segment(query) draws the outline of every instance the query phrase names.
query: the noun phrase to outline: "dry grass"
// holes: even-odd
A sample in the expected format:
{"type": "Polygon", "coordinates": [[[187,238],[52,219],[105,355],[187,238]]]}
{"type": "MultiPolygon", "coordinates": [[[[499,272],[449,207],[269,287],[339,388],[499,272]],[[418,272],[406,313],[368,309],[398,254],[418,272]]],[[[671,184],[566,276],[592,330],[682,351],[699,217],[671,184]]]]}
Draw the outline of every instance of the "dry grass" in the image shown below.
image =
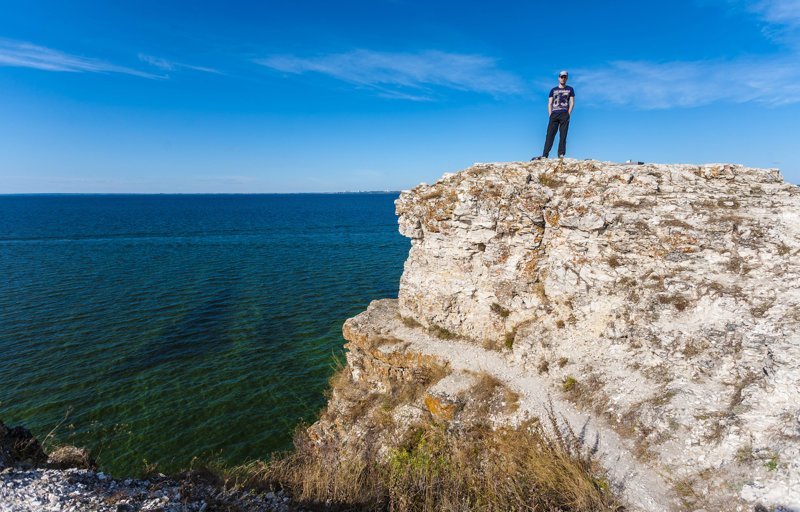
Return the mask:
{"type": "Polygon", "coordinates": [[[457,338],[457,334],[452,332],[445,328],[435,324],[432,324],[428,330],[432,334],[436,337],[443,340],[451,340],[457,338]]]}
{"type": "Polygon", "coordinates": [[[732,255],[728,262],[726,263],[725,268],[730,272],[738,274],[742,274],[747,273],[748,270],[745,264],[744,259],[737,255],[732,255]]]}
{"type": "Polygon", "coordinates": [[[766,300],[759,303],[750,308],[750,311],[753,316],[757,318],[763,318],[767,312],[774,305],[775,299],[766,300]]]}
{"type": "Polygon", "coordinates": [[[673,218],[669,219],[662,220],[659,224],[661,226],[671,227],[675,227],[685,229],[693,229],[693,226],[685,222],[678,219],[673,218]]]}
{"type": "Polygon", "coordinates": [[[730,400],[728,410],[732,412],[734,408],[742,403],[743,399],[742,393],[744,389],[758,380],[758,375],[754,373],[749,373],[737,381],[734,386],[734,390],[730,400]]]}
{"type": "Polygon", "coordinates": [[[490,307],[491,311],[498,315],[502,318],[506,318],[510,315],[510,311],[499,304],[497,303],[493,303],[490,307]]]}
{"type": "Polygon", "coordinates": [[[440,380],[451,372],[450,368],[446,366],[434,365],[435,366],[426,367],[419,369],[413,379],[409,380],[403,380],[392,383],[389,393],[383,397],[383,409],[393,409],[400,405],[414,402],[420,399],[424,395],[428,388],[440,380]]]}
{"type": "Polygon", "coordinates": [[[679,311],[683,311],[689,306],[689,302],[686,297],[679,294],[675,294],[671,295],[659,295],[658,298],[659,303],[672,305],[675,309],[679,311]]]}
{"type": "Polygon", "coordinates": [[[368,457],[344,455],[340,452],[319,447],[300,436],[295,441],[295,450],[268,463],[256,462],[236,469],[231,474],[239,484],[257,488],[284,488],[300,506],[318,510],[341,510],[415,512],[512,511],[594,511],[623,510],[608,490],[605,480],[595,477],[597,465],[572,431],[562,427],[551,413],[554,436],[547,435],[538,421],[530,421],[517,428],[502,428],[495,430],[480,425],[461,432],[449,431],[441,425],[430,424],[420,427],[398,447],[391,450],[385,463],[370,463],[368,457]]]}
{"type": "Polygon", "coordinates": [[[633,232],[639,234],[648,234],[652,233],[652,229],[648,223],[640,219],[633,223],[633,228],[634,228],[633,232]]]}
{"type": "Polygon", "coordinates": [[[465,408],[465,414],[480,421],[492,414],[500,412],[510,414],[516,411],[519,407],[519,394],[510,389],[495,377],[485,372],[481,372],[477,375],[474,383],[466,394],[469,399],[465,408]]]}
{"type": "Polygon", "coordinates": [[[363,344],[362,346],[365,348],[375,349],[383,346],[400,344],[404,343],[402,340],[393,336],[375,335],[373,336],[369,336],[363,344]]]}
{"type": "Polygon", "coordinates": [[[744,216],[729,214],[725,214],[727,215],[722,215],[715,219],[717,223],[729,223],[737,225],[741,224],[747,221],[747,218],[743,217],[744,216]]]}
{"type": "Polygon", "coordinates": [[[694,481],[691,479],[686,479],[678,481],[674,484],[674,488],[684,507],[688,510],[694,510],[696,505],[700,501],[700,497],[694,489],[694,481]]]}
{"type": "MultiPolygon", "coordinates": [[[[386,414],[400,405],[411,403],[420,399],[429,387],[451,372],[449,366],[432,363],[416,367],[406,378],[387,378],[384,382],[386,392],[376,392],[374,388],[375,382],[357,382],[353,380],[350,368],[337,360],[335,364],[335,372],[329,381],[329,389],[325,392],[329,401],[336,399],[342,405],[336,409],[336,421],[349,426],[361,422],[386,426],[390,419],[386,414]]],[[[327,415],[323,410],[322,417],[327,415]]]]}
{"type": "Polygon", "coordinates": [[[399,315],[401,321],[406,327],[413,328],[417,328],[422,327],[422,324],[420,323],[416,320],[412,318],[399,315]]]}
{"type": "MultiPolygon", "coordinates": [[[[499,411],[511,413],[518,407],[519,396],[489,374],[479,373],[468,393],[473,422],[459,422],[459,427],[429,419],[428,423],[407,427],[392,434],[388,454],[380,456],[382,442],[379,432],[388,430],[375,418],[403,403],[412,403],[447,372],[447,368],[434,366],[408,380],[393,382],[380,407],[360,413],[366,415],[357,420],[365,434],[352,443],[333,440],[321,442],[313,428],[299,427],[296,431],[293,451],[275,455],[270,461],[256,461],[232,468],[217,467],[212,470],[224,485],[259,490],[283,489],[289,493],[295,506],[308,510],[329,511],[455,512],[470,511],[595,511],[622,510],[604,479],[597,477],[599,466],[571,429],[559,423],[551,409],[548,417],[551,428],[546,433],[539,420],[530,420],[515,428],[490,429],[485,423],[485,418],[499,411]]],[[[374,400],[368,389],[351,380],[349,368],[344,367],[331,380],[334,390],[330,395],[358,402],[360,393],[374,400]]],[[[327,420],[347,425],[356,420],[351,409],[336,407],[335,416],[327,420]]]]}
{"type": "Polygon", "coordinates": [[[513,330],[505,333],[504,338],[504,343],[505,347],[509,350],[513,350],[513,345],[516,337],[517,331],[516,329],[513,330]]]}
{"type": "Polygon", "coordinates": [[[742,464],[748,464],[752,463],[755,459],[753,448],[751,444],[747,444],[747,445],[740,447],[737,451],[735,455],[735,460],[742,464]]]}
{"type": "Polygon", "coordinates": [[[719,443],[727,432],[729,427],[737,421],[735,413],[736,408],[742,403],[743,399],[742,393],[745,388],[758,380],[758,375],[754,373],[749,373],[734,383],[734,389],[726,409],[721,411],[716,411],[697,416],[696,418],[702,420],[710,420],[710,427],[703,437],[706,442],[713,443],[719,443]]]}
{"type": "Polygon", "coordinates": [[[541,374],[545,373],[549,373],[549,363],[546,359],[542,358],[539,363],[537,367],[538,373],[541,374]]]}
{"type": "Polygon", "coordinates": [[[607,262],[610,267],[612,268],[616,268],[621,267],[622,263],[619,258],[615,255],[612,255],[607,258],[607,262]]]}
{"type": "Polygon", "coordinates": [[[682,350],[683,355],[687,358],[691,358],[704,353],[708,348],[707,344],[700,340],[694,340],[686,343],[682,350]]]}
{"type": "Polygon", "coordinates": [[[547,187],[552,188],[556,188],[561,186],[565,184],[565,181],[557,177],[556,177],[555,173],[547,174],[548,173],[543,173],[538,176],[539,183],[547,187]]]}
{"type": "MultiPolygon", "coordinates": [[[[653,458],[653,446],[664,442],[670,438],[669,434],[665,432],[657,433],[652,426],[642,421],[641,416],[643,412],[650,411],[663,416],[666,412],[662,409],[672,400],[676,393],[669,390],[663,390],[662,392],[644,400],[639,401],[629,406],[623,414],[618,416],[610,410],[604,409],[610,399],[606,396],[594,401],[595,411],[598,415],[605,415],[620,435],[633,441],[634,448],[632,453],[640,460],[646,461],[653,458]]],[[[592,389],[600,388],[602,383],[591,383],[585,387],[592,389]]],[[[672,430],[676,430],[679,426],[674,420],[669,420],[672,430]]]]}
{"type": "Polygon", "coordinates": [[[532,290],[533,294],[534,294],[544,306],[549,305],[550,301],[547,296],[544,284],[542,281],[538,281],[533,285],[532,290]]]}
{"type": "Polygon", "coordinates": [[[50,452],[48,456],[48,466],[55,467],[61,469],[75,468],[84,469],[92,469],[96,468],[96,463],[87,449],[77,447],[70,445],[63,445],[50,452]]]}
{"type": "Polygon", "coordinates": [[[366,454],[356,455],[331,447],[315,445],[301,430],[295,437],[295,451],[276,456],[270,462],[256,461],[230,470],[226,479],[241,487],[262,490],[281,488],[289,492],[293,500],[305,507],[318,510],[344,510],[375,511],[384,510],[383,505],[387,499],[384,471],[381,467],[372,463],[366,454]]]}
{"type": "Polygon", "coordinates": [[[445,512],[488,511],[595,511],[622,510],[605,481],[597,477],[598,465],[571,429],[559,424],[551,408],[549,435],[538,420],[529,421],[515,428],[490,429],[484,422],[487,416],[498,412],[513,413],[518,406],[519,396],[489,374],[479,374],[468,394],[470,399],[467,405],[475,413],[488,406],[473,422],[439,423],[431,416],[425,424],[408,427],[385,423],[399,405],[416,403],[434,383],[449,372],[448,367],[432,364],[413,371],[387,375],[381,393],[375,393],[374,382],[354,381],[349,367],[342,367],[331,379],[330,406],[322,415],[322,422],[335,431],[352,432],[341,439],[337,434],[330,438],[316,427],[299,427],[296,432],[293,451],[275,455],[271,460],[253,462],[232,468],[214,468],[224,485],[259,490],[284,489],[292,497],[292,506],[308,510],[341,511],[445,512]]]}
{"type": "Polygon", "coordinates": [[[613,510],[619,507],[591,474],[593,465],[589,457],[581,453],[579,442],[572,445],[565,438],[550,442],[537,422],[531,422],[518,429],[501,429],[494,431],[478,428],[454,437],[435,427],[423,431],[418,443],[393,451],[388,467],[390,511],[442,511],[579,510],[613,510]]]}
{"type": "Polygon", "coordinates": [[[438,198],[443,195],[443,188],[433,188],[420,195],[422,200],[428,200],[438,198]]]}
{"type": "Polygon", "coordinates": [[[692,208],[696,211],[724,209],[729,209],[731,210],[740,208],[741,204],[735,197],[722,197],[721,198],[713,199],[709,198],[692,204],[692,208]]]}
{"type": "Polygon", "coordinates": [[[565,377],[562,383],[562,390],[567,393],[568,393],[574,390],[577,390],[577,386],[578,382],[573,376],[569,375],[569,376],[565,377]]]}

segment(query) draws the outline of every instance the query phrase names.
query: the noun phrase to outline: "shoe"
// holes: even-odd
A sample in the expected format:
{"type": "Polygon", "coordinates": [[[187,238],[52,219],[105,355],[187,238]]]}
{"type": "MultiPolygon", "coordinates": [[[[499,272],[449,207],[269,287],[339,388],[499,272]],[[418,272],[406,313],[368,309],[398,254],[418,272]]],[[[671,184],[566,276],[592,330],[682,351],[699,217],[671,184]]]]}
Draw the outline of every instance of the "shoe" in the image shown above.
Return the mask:
{"type": "Polygon", "coordinates": [[[548,158],[545,156],[536,156],[530,159],[532,160],[529,161],[536,161],[548,158]]]}
{"type": "Polygon", "coordinates": [[[565,155],[558,155],[558,158],[561,159],[565,158],[565,155]]]}

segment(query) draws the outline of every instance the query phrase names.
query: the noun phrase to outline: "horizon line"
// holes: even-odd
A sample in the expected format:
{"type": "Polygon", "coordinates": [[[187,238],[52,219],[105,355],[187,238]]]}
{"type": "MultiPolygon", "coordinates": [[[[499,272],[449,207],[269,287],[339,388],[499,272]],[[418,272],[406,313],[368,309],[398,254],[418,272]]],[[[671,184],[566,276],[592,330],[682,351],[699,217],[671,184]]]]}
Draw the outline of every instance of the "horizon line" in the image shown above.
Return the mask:
{"type": "Polygon", "coordinates": [[[62,196],[117,195],[324,195],[347,194],[382,194],[399,193],[403,190],[369,190],[365,191],[348,191],[312,192],[34,192],[0,193],[0,197],[17,196],[62,196]]]}

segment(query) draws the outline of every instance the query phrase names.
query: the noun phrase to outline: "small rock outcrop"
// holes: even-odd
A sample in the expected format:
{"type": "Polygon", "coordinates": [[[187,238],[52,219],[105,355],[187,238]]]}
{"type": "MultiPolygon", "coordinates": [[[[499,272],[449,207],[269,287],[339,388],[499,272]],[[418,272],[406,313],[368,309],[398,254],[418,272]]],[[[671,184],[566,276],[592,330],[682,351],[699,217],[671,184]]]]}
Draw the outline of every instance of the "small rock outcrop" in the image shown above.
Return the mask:
{"type": "Polygon", "coordinates": [[[372,456],[381,457],[419,420],[425,417],[455,425],[481,420],[497,425],[515,424],[553,412],[592,446],[612,485],[631,510],[751,510],[755,507],[800,510],[800,188],[784,182],[779,172],[732,165],[628,165],[566,159],[557,161],[481,164],[402,193],[396,204],[401,233],[412,240],[396,300],[380,300],[344,325],[348,366],[321,419],[308,430],[315,442],[371,447],[372,456]],[[371,402],[366,397],[394,392],[416,381],[416,388],[402,400],[371,402]],[[475,394],[476,375],[487,375],[499,383],[489,395],[475,394]]]}
{"type": "Polygon", "coordinates": [[[38,441],[31,433],[30,431],[22,427],[17,427],[9,428],[0,420],[0,469],[20,465],[35,466],[45,462],[47,458],[38,441]]]}

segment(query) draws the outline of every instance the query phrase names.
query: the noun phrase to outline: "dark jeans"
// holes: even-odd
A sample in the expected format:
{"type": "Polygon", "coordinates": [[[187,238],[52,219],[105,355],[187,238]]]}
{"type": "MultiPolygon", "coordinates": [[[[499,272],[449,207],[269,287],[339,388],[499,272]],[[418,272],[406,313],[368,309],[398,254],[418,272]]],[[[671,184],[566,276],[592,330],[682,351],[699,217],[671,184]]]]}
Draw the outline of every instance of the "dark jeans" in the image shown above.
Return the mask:
{"type": "Polygon", "coordinates": [[[566,139],[569,126],[570,116],[567,111],[559,111],[551,113],[549,120],[543,154],[544,157],[548,157],[554,142],[556,131],[559,131],[560,136],[558,150],[558,156],[563,156],[566,152],[566,139]]]}

